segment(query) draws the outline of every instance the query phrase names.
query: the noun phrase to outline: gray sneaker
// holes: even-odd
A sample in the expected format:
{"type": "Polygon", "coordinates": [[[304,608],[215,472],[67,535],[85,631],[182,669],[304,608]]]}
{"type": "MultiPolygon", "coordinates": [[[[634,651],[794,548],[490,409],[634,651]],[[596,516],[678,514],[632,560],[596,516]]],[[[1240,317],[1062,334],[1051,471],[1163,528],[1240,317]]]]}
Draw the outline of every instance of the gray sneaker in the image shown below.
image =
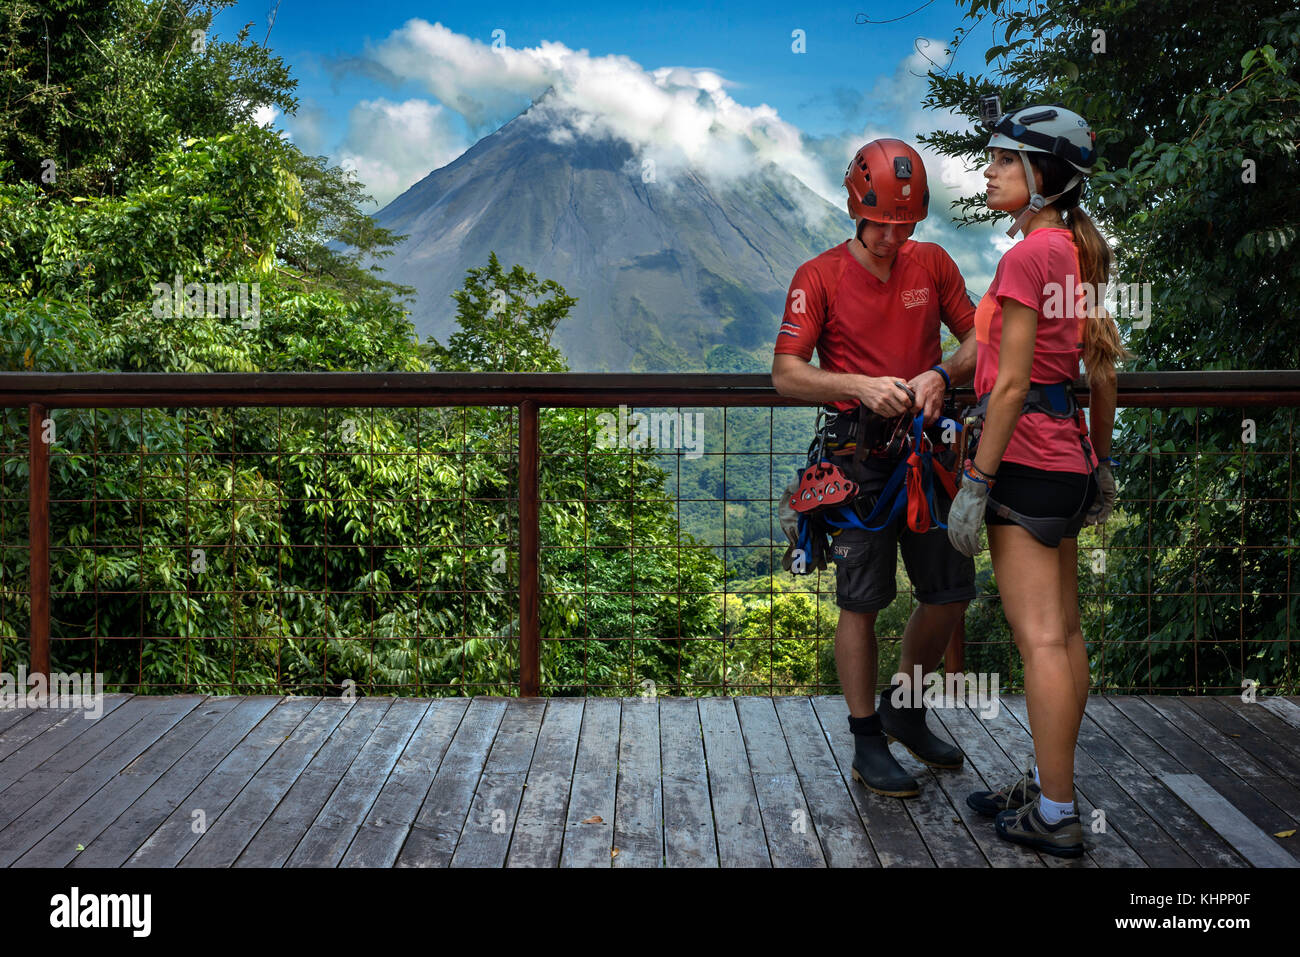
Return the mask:
{"type": "Polygon", "coordinates": [[[1035,799],[1041,791],[1034,779],[1034,758],[1032,754],[1026,760],[1026,765],[1020,778],[993,791],[977,791],[968,795],[967,802],[972,809],[986,816],[994,816],[1003,811],[1019,809],[1035,799]]]}
{"type": "Polygon", "coordinates": [[[995,829],[1001,838],[1056,856],[1073,858],[1084,854],[1083,832],[1076,804],[1074,813],[1067,815],[1055,824],[1047,824],[1040,815],[1039,811],[1041,795],[1036,795],[1029,803],[1018,809],[1000,812],[995,819],[995,829]]]}

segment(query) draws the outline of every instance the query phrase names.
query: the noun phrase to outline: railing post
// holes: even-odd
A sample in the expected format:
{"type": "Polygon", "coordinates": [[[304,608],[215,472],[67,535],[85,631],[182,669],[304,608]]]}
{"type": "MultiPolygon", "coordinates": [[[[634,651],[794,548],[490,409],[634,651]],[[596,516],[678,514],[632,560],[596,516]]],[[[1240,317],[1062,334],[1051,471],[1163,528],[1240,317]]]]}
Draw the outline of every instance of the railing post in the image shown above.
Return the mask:
{"type": "Polygon", "coordinates": [[[48,685],[50,670],[50,592],[49,535],[49,445],[44,439],[44,423],[48,409],[33,402],[29,407],[29,456],[30,616],[30,674],[44,674],[48,685]]]}
{"type": "Polygon", "coordinates": [[[538,550],[539,540],[538,463],[538,405],[534,399],[523,399],[520,404],[519,461],[519,583],[520,697],[537,697],[540,691],[539,606],[538,602],[539,586],[538,550]]]}

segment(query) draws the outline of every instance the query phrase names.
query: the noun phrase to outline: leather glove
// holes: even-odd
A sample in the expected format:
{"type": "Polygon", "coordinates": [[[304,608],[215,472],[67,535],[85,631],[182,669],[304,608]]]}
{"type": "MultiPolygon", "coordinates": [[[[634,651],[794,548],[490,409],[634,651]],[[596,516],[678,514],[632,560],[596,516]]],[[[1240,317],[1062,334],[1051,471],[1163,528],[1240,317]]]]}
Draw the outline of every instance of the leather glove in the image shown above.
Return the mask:
{"type": "Polygon", "coordinates": [[[947,529],[950,542],[958,552],[968,557],[974,557],[981,549],[979,538],[980,528],[983,524],[989,491],[989,485],[971,473],[969,462],[962,474],[962,483],[948,513],[947,529]]]}
{"type": "Polygon", "coordinates": [[[1111,515],[1116,498],[1116,484],[1110,462],[1102,461],[1099,465],[1096,476],[1100,492],[1098,498],[1085,516],[1085,524],[1092,525],[1104,524],[1111,515]]]}

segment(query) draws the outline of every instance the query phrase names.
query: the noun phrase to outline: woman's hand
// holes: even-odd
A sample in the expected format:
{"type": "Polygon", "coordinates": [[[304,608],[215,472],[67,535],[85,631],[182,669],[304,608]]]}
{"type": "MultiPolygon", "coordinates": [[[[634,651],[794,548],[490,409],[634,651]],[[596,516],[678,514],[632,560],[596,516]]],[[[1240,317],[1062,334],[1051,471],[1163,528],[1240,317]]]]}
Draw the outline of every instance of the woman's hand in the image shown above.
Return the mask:
{"type": "Polygon", "coordinates": [[[1109,462],[1102,461],[1099,465],[1096,475],[1101,494],[1085,516],[1085,524],[1094,525],[1100,525],[1106,522],[1112,513],[1117,491],[1112,469],[1109,462]]]}
{"type": "Polygon", "coordinates": [[[949,541],[958,552],[968,557],[973,557],[981,550],[979,531],[984,522],[985,512],[990,487],[988,483],[972,473],[969,460],[962,474],[961,486],[949,510],[947,528],[949,541]]]}

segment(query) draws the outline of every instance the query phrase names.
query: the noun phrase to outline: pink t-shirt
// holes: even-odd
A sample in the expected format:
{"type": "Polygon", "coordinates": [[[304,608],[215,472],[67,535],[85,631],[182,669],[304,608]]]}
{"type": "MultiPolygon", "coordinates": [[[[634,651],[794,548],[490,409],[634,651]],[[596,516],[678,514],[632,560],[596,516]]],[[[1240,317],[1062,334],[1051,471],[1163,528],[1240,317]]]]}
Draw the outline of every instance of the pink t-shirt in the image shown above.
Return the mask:
{"type": "MultiPolygon", "coordinates": [[[[976,309],[977,360],[974,386],[977,397],[991,391],[997,378],[1002,329],[1002,298],[1010,298],[1038,312],[1036,337],[1030,377],[1033,383],[1051,383],[1078,378],[1086,307],[1078,258],[1071,231],[1060,227],[1037,228],[1001,257],[992,284],[976,309]]],[[[1097,466],[1097,458],[1090,452],[1086,467],[1080,443],[1079,424],[1072,420],[1058,420],[1042,414],[1021,415],[1002,460],[1044,470],[1087,474],[1097,466]]]]}

